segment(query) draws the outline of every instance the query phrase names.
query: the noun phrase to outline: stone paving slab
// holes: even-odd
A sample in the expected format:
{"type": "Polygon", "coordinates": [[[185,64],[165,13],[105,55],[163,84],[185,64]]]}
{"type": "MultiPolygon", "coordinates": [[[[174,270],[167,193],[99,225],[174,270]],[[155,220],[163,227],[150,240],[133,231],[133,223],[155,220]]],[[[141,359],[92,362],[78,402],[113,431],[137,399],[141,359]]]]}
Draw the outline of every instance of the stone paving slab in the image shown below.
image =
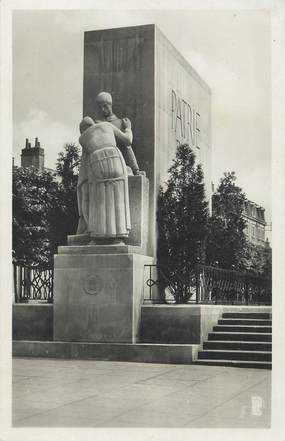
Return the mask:
{"type": "Polygon", "coordinates": [[[109,362],[89,360],[66,360],[14,358],[13,363],[13,427],[165,427],[204,428],[269,428],[271,409],[271,372],[255,369],[245,369],[213,366],[152,364],[120,362],[109,362]]]}

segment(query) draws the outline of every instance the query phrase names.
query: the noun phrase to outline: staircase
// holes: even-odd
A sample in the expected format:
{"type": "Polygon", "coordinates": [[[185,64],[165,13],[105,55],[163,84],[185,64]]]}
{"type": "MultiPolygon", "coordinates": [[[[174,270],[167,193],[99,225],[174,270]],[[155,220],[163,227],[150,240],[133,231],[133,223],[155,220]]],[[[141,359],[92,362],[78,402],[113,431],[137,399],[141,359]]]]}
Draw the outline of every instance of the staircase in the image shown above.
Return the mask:
{"type": "Polygon", "coordinates": [[[201,365],[211,365],[256,368],[271,369],[272,365],[272,327],[271,314],[263,312],[228,312],[222,314],[222,319],[218,320],[218,325],[213,327],[213,331],[208,334],[208,340],[203,343],[203,350],[198,352],[198,358],[194,363],[201,365]]]}

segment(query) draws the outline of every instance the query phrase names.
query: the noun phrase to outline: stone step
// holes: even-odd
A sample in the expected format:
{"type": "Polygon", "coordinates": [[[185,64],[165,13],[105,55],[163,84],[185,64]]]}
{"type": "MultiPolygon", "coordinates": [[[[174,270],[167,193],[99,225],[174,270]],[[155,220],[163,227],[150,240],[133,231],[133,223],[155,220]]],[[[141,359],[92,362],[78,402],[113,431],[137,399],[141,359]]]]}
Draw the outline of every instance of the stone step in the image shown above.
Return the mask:
{"type": "Polygon", "coordinates": [[[225,318],[248,318],[265,319],[271,319],[271,313],[263,312],[226,312],[228,313],[223,313],[222,317],[225,318]]]}
{"type": "Polygon", "coordinates": [[[229,367],[249,368],[264,369],[272,369],[272,364],[271,362],[263,361],[253,361],[231,360],[215,359],[217,360],[209,359],[204,359],[202,360],[195,360],[193,364],[202,365],[222,366],[229,367]]]}
{"type": "Polygon", "coordinates": [[[268,333],[257,333],[251,332],[247,333],[241,332],[210,332],[208,335],[208,340],[220,340],[241,341],[252,341],[271,342],[272,340],[272,334],[268,333]]]}
{"type": "Polygon", "coordinates": [[[18,357],[58,358],[61,359],[86,359],[112,361],[144,362],[149,363],[191,364],[197,356],[199,345],[183,344],[165,344],[125,343],[105,343],[65,341],[18,341],[12,341],[13,356],[18,357]]]}
{"type": "Polygon", "coordinates": [[[272,344],[268,342],[259,342],[254,341],[250,342],[244,341],[221,341],[213,340],[209,341],[209,340],[203,343],[203,349],[208,350],[206,349],[227,350],[231,350],[254,351],[271,351],[272,349],[272,344]]]}
{"type": "Polygon", "coordinates": [[[271,352],[261,351],[254,351],[248,352],[250,351],[232,350],[204,350],[198,352],[198,360],[205,359],[211,359],[232,360],[236,360],[241,361],[239,360],[252,361],[272,361],[272,356],[271,352]]]}
{"type": "Polygon", "coordinates": [[[250,318],[252,319],[244,318],[224,318],[218,320],[218,324],[223,325],[246,325],[263,326],[261,325],[268,326],[272,326],[272,320],[266,319],[262,319],[250,318]]]}
{"type": "Polygon", "coordinates": [[[213,331],[224,332],[250,332],[259,333],[257,332],[266,333],[270,333],[272,332],[272,328],[271,326],[267,326],[243,325],[217,325],[213,327],[213,331]]]}
{"type": "Polygon", "coordinates": [[[272,343],[272,321],[270,312],[241,312],[237,311],[224,313],[216,326],[213,326],[213,331],[208,334],[208,340],[203,343],[203,350],[198,352],[198,359],[194,362],[197,364],[221,366],[244,367],[271,369],[272,363],[272,343]]]}

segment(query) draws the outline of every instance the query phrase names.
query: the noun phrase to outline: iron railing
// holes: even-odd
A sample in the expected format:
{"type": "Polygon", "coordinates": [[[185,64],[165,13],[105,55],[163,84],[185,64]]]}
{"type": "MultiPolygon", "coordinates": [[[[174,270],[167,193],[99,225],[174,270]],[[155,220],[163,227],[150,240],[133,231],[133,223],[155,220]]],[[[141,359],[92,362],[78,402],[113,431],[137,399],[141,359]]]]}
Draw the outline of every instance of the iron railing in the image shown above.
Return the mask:
{"type": "MultiPolygon", "coordinates": [[[[271,279],[263,277],[247,272],[241,272],[202,265],[196,265],[194,269],[187,270],[183,267],[175,265],[145,265],[146,277],[146,284],[144,288],[144,302],[159,303],[188,303],[258,305],[272,305],[272,286],[271,279]]],[[[14,265],[14,282],[15,302],[19,303],[36,302],[53,303],[53,283],[54,273],[53,268],[43,268],[14,265]]]]}
{"type": "Polygon", "coordinates": [[[192,269],[185,270],[185,267],[172,265],[145,265],[146,277],[145,275],[146,283],[144,291],[144,303],[186,303],[209,304],[254,305],[272,305],[272,285],[271,278],[262,277],[249,272],[241,272],[203,265],[198,264],[192,269]]]}
{"type": "Polygon", "coordinates": [[[197,268],[185,270],[185,268],[177,265],[145,265],[146,277],[146,283],[147,289],[144,290],[144,302],[161,303],[180,303],[180,301],[183,297],[182,303],[186,301],[189,303],[198,303],[196,294],[198,290],[197,282],[198,278],[196,273],[197,268]]]}
{"type": "Polygon", "coordinates": [[[53,268],[43,268],[28,266],[24,266],[13,264],[13,273],[14,285],[15,303],[22,303],[34,302],[45,303],[53,303],[53,284],[54,272],[53,268]]]}

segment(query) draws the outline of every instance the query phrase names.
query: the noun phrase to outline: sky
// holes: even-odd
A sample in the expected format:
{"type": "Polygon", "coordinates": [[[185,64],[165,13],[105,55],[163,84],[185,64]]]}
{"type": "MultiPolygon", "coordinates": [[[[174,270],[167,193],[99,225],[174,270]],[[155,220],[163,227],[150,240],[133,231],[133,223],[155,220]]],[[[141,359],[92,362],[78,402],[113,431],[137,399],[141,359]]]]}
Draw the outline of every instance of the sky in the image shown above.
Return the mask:
{"type": "Polygon", "coordinates": [[[20,155],[27,136],[32,142],[37,136],[45,150],[45,167],[54,168],[58,153],[66,142],[78,142],[78,124],[82,116],[83,72],[83,31],[155,23],[212,89],[212,180],[216,188],[224,172],[235,171],[238,178],[237,184],[241,186],[249,199],[266,208],[266,222],[271,223],[271,34],[269,13],[264,10],[135,10],[42,10],[13,11],[13,153],[16,165],[20,163],[20,155]]]}

